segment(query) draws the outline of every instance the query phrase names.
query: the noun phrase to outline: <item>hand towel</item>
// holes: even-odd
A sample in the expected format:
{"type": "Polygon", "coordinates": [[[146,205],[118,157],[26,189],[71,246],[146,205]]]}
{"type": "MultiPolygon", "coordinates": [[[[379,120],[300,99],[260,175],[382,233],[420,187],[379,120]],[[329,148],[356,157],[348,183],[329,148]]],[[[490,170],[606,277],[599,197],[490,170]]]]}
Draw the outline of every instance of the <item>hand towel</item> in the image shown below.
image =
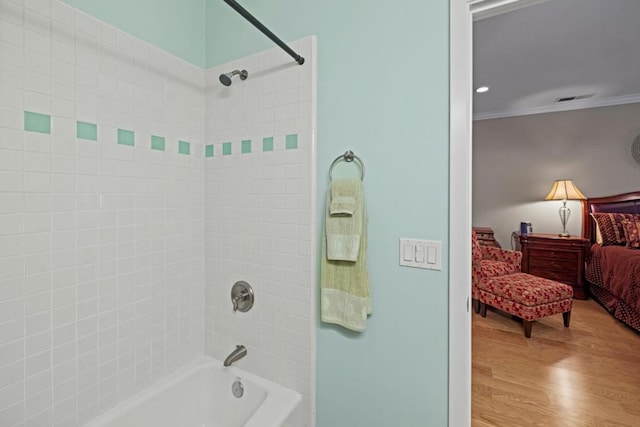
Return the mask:
{"type": "Polygon", "coordinates": [[[330,216],[352,216],[354,212],[356,204],[356,200],[355,197],[349,196],[332,196],[330,207],[330,216]]]}
{"type": "Polygon", "coordinates": [[[329,260],[356,261],[358,257],[363,226],[363,189],[361,180],[346,179],[332,181],[330,188],[328,206],[328,213],[325,221],[327,241],[327,255],[329,260]]]}
{"type": "MultiPolygon", "coordinates": [[[[321,302],[321,320],[326,323],[337,324],[354,331],[361,332],[365,330],[368,316],[372,313],[372,303],[367,266],[367,243],[366,212],[364,206],[362,190],[360,193],[361,219],[359,233],[362,237],[356,261],[330,260],[327,255],[328,234],[323,240],[320,270],[321,302]]],[[[326,217],[330,219],[330,195],[327,199],[327,208],[326,217]]],[[[325,233],[327,233],[327,227],[330,221],[325,221],[325,233]]]]}

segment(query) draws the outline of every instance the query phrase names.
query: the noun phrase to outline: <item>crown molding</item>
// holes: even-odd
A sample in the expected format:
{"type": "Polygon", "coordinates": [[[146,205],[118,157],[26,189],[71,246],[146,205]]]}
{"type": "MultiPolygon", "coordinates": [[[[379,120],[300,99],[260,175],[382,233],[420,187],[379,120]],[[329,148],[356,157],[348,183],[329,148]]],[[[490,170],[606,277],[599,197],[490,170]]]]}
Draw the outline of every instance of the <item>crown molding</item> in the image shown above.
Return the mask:
{"type": "Polygon", "coordinates": [[[472,13],[473,21],[477,21],[519,9],[531,6],[537,4],[549,1],[550,0],[468,0],[469,7],[472,13]]]}
{"type": "Polygon", "coordinates": [[[494,119],[518,116],[539,114],[566,111],[600,107],[620,105],[634,103],[640,103],[640,94],[628,95],[603,98],[592,98],[572,101],[561,103],[556,103],[545,106],[525,108],[474,114],[472,119],[476,121],[494,119]]]}

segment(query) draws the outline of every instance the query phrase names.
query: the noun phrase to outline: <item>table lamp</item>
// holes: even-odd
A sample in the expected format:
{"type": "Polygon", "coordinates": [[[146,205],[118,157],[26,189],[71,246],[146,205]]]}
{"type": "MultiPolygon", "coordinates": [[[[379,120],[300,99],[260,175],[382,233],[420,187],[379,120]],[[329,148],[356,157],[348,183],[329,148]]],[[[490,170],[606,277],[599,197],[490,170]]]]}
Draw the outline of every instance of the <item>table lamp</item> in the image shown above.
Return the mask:
{"type": "Polygon", "coordinates": [[[567,200],[585,200],[586,198],[574,184],[571,179],[555,180],[551,190],[544,200],[562,200],[563,204],[559,209],[559,214],[562,225],[562,232],[558,235],[561,237],[569,237],[569,233],[566,232],[566,225],[570,216],[571,210],[566,205],[567,200]]]}

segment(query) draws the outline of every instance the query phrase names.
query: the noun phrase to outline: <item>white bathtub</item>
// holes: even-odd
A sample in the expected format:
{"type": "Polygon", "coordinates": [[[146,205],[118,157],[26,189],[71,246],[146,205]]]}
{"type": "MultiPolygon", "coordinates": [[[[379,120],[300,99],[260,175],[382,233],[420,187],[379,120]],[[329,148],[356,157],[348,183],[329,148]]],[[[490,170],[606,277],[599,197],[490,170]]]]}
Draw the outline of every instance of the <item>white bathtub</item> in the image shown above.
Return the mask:
{"type": "Polygon", "coordinates": [[[203,358],[181,369],[86,424],[85,427],[255,427],[280,427],[302,399],[298,393],[234,367],[225,368],[220,361],[207,357],[203,358]],[[238,377],[244,386],[244,395],[240,398],[233,397],[232,386],[238,377]]]}

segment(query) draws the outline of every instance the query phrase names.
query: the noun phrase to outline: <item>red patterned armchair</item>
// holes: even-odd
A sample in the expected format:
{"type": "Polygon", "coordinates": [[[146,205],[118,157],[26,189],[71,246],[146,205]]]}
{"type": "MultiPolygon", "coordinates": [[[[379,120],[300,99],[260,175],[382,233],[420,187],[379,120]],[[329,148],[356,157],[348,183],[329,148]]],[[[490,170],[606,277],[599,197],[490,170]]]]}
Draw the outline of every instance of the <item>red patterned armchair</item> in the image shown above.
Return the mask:
{"type": "Polygon", "coordinates": [[[477,314],[479,310],[477,283],[481,280],[520,272],[521,270],[522,253],[518,251],[510,251],[498,248],[480,245],[475,232],[472,229],[472,296],[474,308],[477,314]]]}

